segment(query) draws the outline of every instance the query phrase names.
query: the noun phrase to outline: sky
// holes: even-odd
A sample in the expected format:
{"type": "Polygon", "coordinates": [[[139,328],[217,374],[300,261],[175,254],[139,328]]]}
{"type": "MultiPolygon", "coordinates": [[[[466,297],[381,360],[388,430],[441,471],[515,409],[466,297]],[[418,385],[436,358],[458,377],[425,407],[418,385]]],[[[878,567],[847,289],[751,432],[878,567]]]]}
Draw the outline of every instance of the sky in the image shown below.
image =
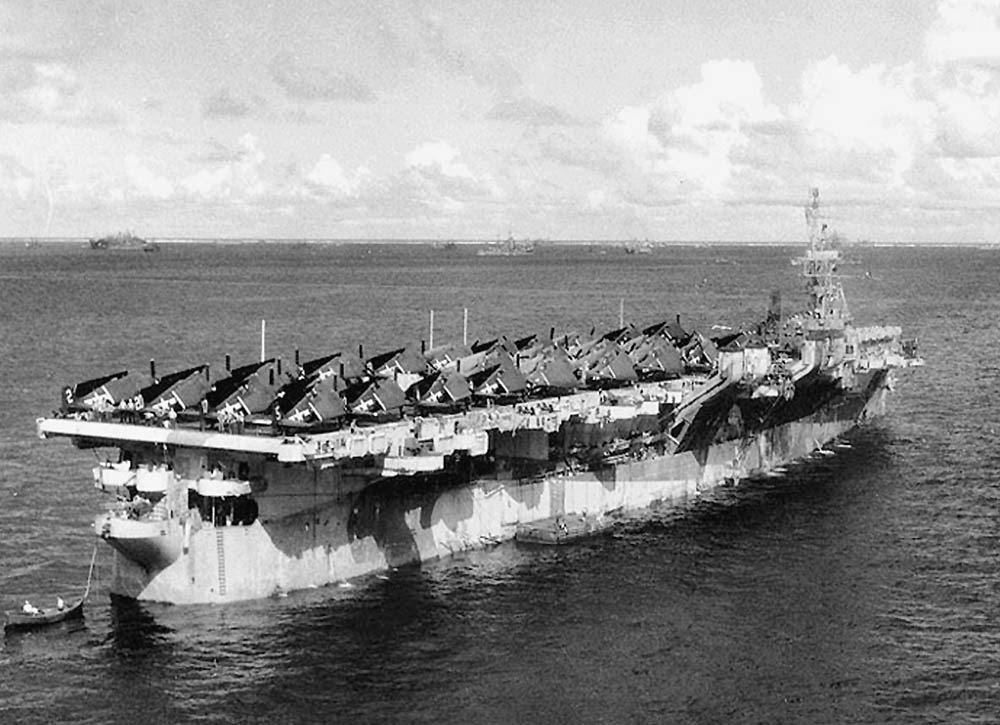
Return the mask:
{"type": "Polygon", "coordinates": [[[1000,0],[621,0],[528,0],[240,2],[233,0],[152,2],[0,0],[0,236],[97,236],[128,228],[148,238],[494,239],[506,235],[557,240],[794,241],[805,233],[802,211],[811,187],[819,187],[832,224],[846,238],[899,243],[1000,243],[1000,0]]]}

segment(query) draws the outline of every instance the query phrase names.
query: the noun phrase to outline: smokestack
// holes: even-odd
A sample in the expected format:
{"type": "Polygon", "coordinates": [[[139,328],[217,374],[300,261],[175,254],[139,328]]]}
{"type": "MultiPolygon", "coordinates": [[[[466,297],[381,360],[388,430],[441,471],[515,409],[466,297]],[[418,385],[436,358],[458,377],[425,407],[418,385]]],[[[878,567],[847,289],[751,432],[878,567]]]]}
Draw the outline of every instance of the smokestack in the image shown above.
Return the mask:
{"type": "Polygon", "coordinates": [[[155,383],[157,379],[156,376],[156,368],[155,359],[151,358],[149,363],[150,369],[150,376],[153,382],[155,383]]]}
{"type": "Polygon", "coordinates": [[[231,358],[230,354],[227,353],[225,356],[225,368],[227,373],[231,372],[231,358]]]}

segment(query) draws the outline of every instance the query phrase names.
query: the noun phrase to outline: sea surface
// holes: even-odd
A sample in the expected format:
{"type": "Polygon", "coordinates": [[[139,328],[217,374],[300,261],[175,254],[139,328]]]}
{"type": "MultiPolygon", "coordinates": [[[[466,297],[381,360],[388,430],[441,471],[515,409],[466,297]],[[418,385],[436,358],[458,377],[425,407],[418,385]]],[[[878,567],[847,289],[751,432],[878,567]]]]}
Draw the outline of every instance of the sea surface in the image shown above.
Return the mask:
{"type": "MultiPolygon", "coordinates": [[[[853,433],[836,453],[790,466],[784,476],[742,482],[686,506],[643,511],[598,538],[559,549],[527,548],[513,543],[281,598],[222,606],[177,606],[112,602],[107,593],[111,551],[102,543],[84,620],[0,639],[0,720],[7,722],[750,722],[996,722],[1000,711],[1000,394],[1000,250],[857,247],[843,269],[845,289],[857,323],[898,324],[919,340],[926,367],[901,372],[887,416],[853,433]]],[[[93,452],[76,450],[67,439],[38,440],[33,421],[57,408],[61,386],[121,369],[145,376],[154,357],[160,374],[208,361],[220,373],[227,352],[238,365],[259,358],[261,319],[267,320],[267,353],[290,361],[363,345],[367,356],[429,335],[429,310],[435,310],[434,344],[462,339],[463,309],[469,310],[469,340],[537,331],[612,329],[620,318],[647,324],[681,315],[682,324],[712,333],[712,325],[748,323],[764,317],[772,289],[780,289],[786,310],[804,301],[800,270],[788,261],[801,250],[788,246],[671,246],[640,256],[600,247],[543,247],[531,257],[477,257],[474,248],[437,249],[429,245],[163,245],[160,252],[92,251],[80,245],[7,245],[0,250],[0,606],[15,609],[26,599],[43,606],[83,592],[96,539],[90,523],[107,501],[91,482],[93,452]]]]}

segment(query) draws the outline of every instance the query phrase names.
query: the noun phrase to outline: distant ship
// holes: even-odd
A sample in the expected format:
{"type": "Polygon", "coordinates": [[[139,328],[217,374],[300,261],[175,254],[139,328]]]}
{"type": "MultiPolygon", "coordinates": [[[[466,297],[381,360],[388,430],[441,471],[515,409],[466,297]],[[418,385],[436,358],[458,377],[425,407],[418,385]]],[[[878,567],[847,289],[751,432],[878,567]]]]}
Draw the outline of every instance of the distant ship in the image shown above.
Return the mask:
{"type": "Polygon", "coordinates": [[[120,232],[98,238],[91,238],[89,241],[90,248],[95,250],[128,249],[141,250],[145,252],[155,252],[159,251],[159,244],[154,241],[144,239],[136,235],[130,231],[120,232]]]}
{"type": "Polygon", "coordinates": [[[489,243],[482,249],[477,252],[477,256],[519,256],[533,254],[535,250],[534,242],[530,240],[516,240],[512,234],[509,234],[506,240],[498,241],[489,243]]]}
{"type": "Polygon", "coordinates": [[[810,242],[801,266],[809,299],[799,312],[785,316],[775,296],[765,320],[743,329],[723,328],[709,335],[683,326],[679,316],[643,326],[625,325],[607,332],[525,335],[430,349],[401,346],[373,356],[340,352],[285,367],[275,358],[231,368],[214,380],[205,364],[158,377],[152,363],[148,380],[119,371],[64,388],[61,413],[37,421],[40,437],[67,436],[76,446],[99,450],[93,481],[113,503],[95,519],[95,531],[115,552],[110,591],[123,597],[177,603],[219,603],[256,598],[340,581],[511,539],[557,543],[600,530],[624,514],[660,502],[683,502],[719,485],[781,472],[790,461],[828,452],[827,444],[884,410],[895,369],[921,364],[914,341],[903,340],[898,326],[854,326],[836,271],[839,254],[820,227],[818,191],[806,209],[810,242]]]}
{"type": "Polygon", "coordinates": [[[647,240],[640,241],[638,240],[633,240],[626,244],[623,251],[627,254],[651,254],[653,251],[653,245],[647,240]]]}

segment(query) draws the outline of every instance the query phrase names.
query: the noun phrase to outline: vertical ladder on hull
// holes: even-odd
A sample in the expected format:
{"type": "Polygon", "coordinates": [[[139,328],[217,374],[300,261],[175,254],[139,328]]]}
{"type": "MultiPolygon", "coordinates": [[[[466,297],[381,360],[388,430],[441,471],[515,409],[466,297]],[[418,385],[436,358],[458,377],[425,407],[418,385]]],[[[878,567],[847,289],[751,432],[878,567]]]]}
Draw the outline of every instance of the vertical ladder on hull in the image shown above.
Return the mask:
{"type": "Polygon", "coordinates": [[[221,596],[226,594],[226,581],[225,562],[224,539],[224,530],[218,527],[216,530],[217,551],[218,573],[218,592],[221,596]]]}

